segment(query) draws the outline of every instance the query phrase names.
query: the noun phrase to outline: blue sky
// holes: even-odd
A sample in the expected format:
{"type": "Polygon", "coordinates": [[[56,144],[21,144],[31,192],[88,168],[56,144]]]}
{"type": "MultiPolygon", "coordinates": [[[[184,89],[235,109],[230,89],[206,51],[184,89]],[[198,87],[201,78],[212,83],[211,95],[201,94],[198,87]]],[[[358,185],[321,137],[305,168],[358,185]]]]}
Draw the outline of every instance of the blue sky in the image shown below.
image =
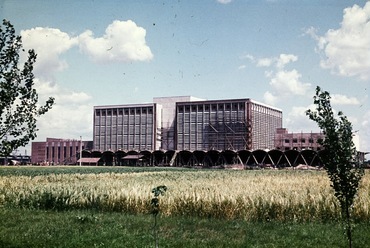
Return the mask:
{"type": "Polygon", "coordinates": [[[369,98],[370,74],[370,1],[282,1],[278,0],[254,1],[248,0],[144,1],[50,1],[2,0],[0,4],[0,15],[10,21],[22,36],[24,47],[35,49],[38,56],[35,72],[35,83],[42,101],[51,95],[57,99],[53,109],[39,120],[38,140],[42,141],[47,137],[78,139],[81,135],[85,139],[92,139],[92,113],[94,105],[103,105],[151,102],[153,97],[190,95],[206,99],[249,98],[283,109],[283,124],[289,131],[300,132],[318,131],[316,125],[305,116],[304,111],[312,106],[312,98],[317,84],[331,93],[333,108],[344,112],[352,122],[360,138],[360,150],[370,152],[370,109],[369,98]]]}

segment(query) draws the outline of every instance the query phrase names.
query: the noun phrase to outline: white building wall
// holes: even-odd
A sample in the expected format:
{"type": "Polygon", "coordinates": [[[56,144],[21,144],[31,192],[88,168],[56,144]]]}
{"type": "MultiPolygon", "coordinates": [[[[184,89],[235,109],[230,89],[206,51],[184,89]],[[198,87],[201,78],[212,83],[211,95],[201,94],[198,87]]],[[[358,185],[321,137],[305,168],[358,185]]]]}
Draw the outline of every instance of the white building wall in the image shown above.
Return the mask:
{"type": "Polygon", "coordinates": [[[157,127],[161,126],[160,133],[160,138],[159,136],[160,142],[159,149],[168,150],[174,150],[175,148],[174,140],[175,132],[175,123],[174,123],[176,115],[176,102],[202,101],[203,99],[190,96],[177,96],[173,97],[154,97],[153,102],[161,106],[160,112],[161,116],[161,124],[157,127]]]}

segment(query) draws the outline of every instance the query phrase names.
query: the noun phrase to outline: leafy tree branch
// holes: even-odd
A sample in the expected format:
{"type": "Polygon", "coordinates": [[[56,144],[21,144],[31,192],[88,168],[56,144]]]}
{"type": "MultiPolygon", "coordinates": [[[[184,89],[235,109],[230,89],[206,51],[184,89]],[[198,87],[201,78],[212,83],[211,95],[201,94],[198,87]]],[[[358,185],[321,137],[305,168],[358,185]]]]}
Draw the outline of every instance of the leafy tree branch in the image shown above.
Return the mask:
{"type": "Polygon", "coordinates": [[[349,243],[349,247],[352,247],[352,236],[351,213],[355,197],[357,193],[361,179],[364,174],[364,170],[360,163],[356,148],[353,142],[353,137],[352,124],[340,110],[336,117],[332,109],[330,101],[330,94],[326,91],[322,91],[320,87],[316,87],[316,94],[313,99],[316,106],[316,111],[308,110],[305,112],[311,120],[315,121],[326,137],[320,144],[324,147],[324,151],[320,157],[324,165],[324,167],[331,182],[331,186],[334,190],[334,193],[340,204],[342,217],[346,225],[346,233],[349,243]]]}
{"type": "Polygon", "coordinates": [[[25,52],[22,48],[22,41],[21,36],[16,36],[14,26],[8,20],[3,20],[2,26],[0,26],[0,118],[0,156],[6,156],[18,147],[26,145],[29,141],[34,139],[38,130],[36,126],[37,117],[41,116],[50,110],[54,103],[54,98],[50,97],[41,107],[38,103],[38,94],[34,86],[34,76],[33,71],[37,56],[34,50],[29,50],[27,59],[24,63],[23,67],[19,69],[20,52],[25,52]]]}

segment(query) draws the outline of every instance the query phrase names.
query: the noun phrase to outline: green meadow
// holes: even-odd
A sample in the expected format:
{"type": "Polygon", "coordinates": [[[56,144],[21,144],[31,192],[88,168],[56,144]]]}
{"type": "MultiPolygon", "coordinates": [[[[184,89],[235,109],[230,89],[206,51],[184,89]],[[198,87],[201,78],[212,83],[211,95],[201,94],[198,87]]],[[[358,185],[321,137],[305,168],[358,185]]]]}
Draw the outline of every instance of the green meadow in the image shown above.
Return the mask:
{"type": "MultiPolygon", "coordinates": [[[[151,189],[159,185],[167,185],[167,192],[160,197],[159,234],[159,247],[346,247],[346,242],[339,216],[339,207],[324,171],[296,170],[223,170],[144,167],[35,167],[20,167],[0,167],[0,217],[2,224],[0,239],[0,247],[154,247],[153,225],[154,220],[150,212],[151,189]]],[[[364,177],[353,210],[353,217],[355,226],[354,239],[354,247],[367,247],[370,243],[370,175],[367,171],[364,177]]]]}

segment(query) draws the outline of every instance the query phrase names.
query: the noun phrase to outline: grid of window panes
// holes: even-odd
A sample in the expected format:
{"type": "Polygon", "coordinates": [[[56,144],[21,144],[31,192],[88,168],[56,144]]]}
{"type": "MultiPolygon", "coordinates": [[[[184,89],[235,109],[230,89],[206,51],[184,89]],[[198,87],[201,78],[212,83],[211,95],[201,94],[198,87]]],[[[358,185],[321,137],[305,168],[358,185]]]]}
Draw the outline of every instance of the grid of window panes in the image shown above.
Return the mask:
{"type": "Polygon", "coordinates": [[[115,151],[119,149],[126,150],[152,150],[154,145],[154,137],[155,115],[153,106],[135,106],[131,107],[123,107],[100,109],[94,109],[94,148],[98,150],[111,150],[115,151]]]}
{"type": "Polygon", "coordinates": [[[287,150],[303,150],[308,149],[317,151],[322,149],[320,142],[324,137],[325,136],[321,133],[306,133],[300,132],[302,133],[288,133],[276,134],[275,139],[275,147],[276,149],[287,150]]]}
{"type": "Polygon", "coordinates": [[[238,150],[245,149],[247,137],[248,136],[246,122],[246,101],[219,101],[217,102],[197,102],[177,103],[176,108],[177,113],[176,118],[177,130],[176,128],[177,146],[177,150],[212,150],[210,149],[223,150],[229,149],[238,150]]]}
{"type": "Polygon", "coordinates": [[[255,103],[251,103],[251,111],[252,133],[252,145],[251,149],[255,150],[258,149],[274,149],[274,141],[275,137],[276,129],[282,127],[282,112],[278,110],[270,108],[266,106],[255,103]]]}

